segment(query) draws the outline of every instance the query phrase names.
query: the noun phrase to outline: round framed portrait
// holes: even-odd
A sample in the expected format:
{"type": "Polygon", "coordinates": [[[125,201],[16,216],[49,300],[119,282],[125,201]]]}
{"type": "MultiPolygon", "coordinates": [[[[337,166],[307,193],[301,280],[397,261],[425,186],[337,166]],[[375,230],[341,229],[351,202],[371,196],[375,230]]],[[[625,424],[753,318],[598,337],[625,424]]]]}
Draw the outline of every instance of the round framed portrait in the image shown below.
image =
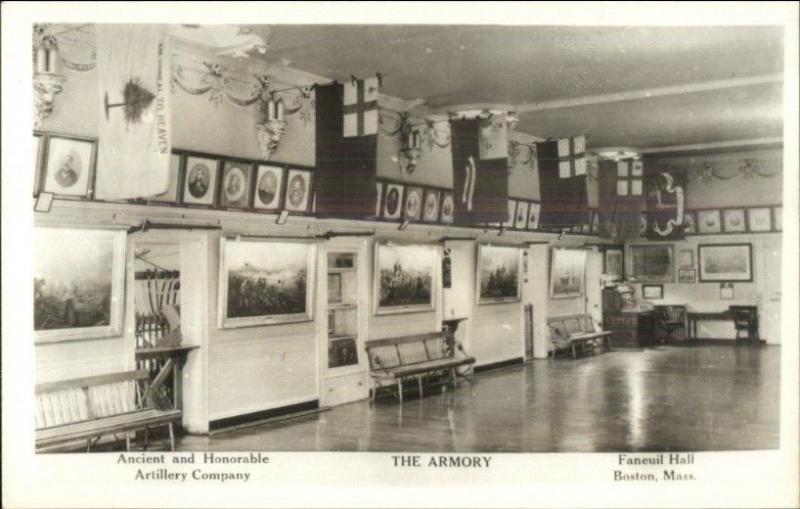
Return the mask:
{"type": "Polygon", "coordinates": [[[237,166],[233,166],[228,169],[223,184],[223,191],[227,202],[233,203],[238,202],[244,197],[245,193],[247,180],[244,170],[237,166]]]}

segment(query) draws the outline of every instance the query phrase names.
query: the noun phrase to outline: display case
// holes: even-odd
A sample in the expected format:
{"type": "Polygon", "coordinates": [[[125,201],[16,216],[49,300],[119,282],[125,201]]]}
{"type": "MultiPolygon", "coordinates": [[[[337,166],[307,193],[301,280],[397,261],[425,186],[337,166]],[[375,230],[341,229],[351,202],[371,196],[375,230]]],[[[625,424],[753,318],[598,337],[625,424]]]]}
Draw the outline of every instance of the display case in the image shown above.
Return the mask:
{"type": "Polygon", "coordinates": [[[328,369],[346,366],[358,365],[358,309],[357,286],[356,257],[355,253],[328,253],[328,369]]]}

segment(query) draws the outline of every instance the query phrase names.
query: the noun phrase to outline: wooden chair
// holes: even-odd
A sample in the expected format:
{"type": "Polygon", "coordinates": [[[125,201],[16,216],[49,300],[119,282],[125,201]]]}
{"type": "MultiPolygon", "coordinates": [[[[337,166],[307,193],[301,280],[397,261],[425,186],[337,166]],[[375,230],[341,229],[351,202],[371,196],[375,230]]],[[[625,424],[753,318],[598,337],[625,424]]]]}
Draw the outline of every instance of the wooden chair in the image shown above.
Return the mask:
{"type": "Polygon", "coordinates": [[[759,336],[758,311],[756,306],[752,306],[730,305],[729,310],[733,319],[736,332],[736,338],[737,344],[744,340],[748,342],[758,344],[760,340],[759,336]]]}
{"type": "Polygon", "coordinates": [[[676,331],[680,330],[685,339],[686,327],[686,307],[682,305],[664,305],[660,306],[655,306],[656,324],[656,328],[665,332],[667,341],[672,340],[672,334],[676,331]]]}

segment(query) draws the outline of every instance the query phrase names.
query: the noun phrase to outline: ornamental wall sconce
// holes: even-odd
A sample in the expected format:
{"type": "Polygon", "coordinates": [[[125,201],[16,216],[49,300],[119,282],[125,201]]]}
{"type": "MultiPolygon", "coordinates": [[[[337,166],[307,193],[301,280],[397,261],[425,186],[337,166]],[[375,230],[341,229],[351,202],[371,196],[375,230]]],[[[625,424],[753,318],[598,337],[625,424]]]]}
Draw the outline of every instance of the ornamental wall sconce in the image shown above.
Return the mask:
{"type": "Polygon", "coordinates": [[[409,175],[415,171],[416,167],[416,163],[421,154],[421,134],[419,130],[413,129],[408,121],[407,117],[403,117],[401,121],[403,124],[401,128],[401,148],[398,154],[398,161],[403,172],[409,175]]]}
{"type": "Polygon", "coordinates": [[[286,130],[285,111],[285,104],[283,99],[275,99],[272,93],[269,98],[261,101],[260,121],[256,125],[256,130],[258,138],[259,148],[263,159],[268,160],[273,153],[278,149],[281,139],[286,130]]]}
{"type": "Polygon", "coordinates": [[[58,94],[63,91],[63,86],[66,81],[65,77],[58,73],[59,57],[58,45],[54,35],[42,35],[37,44],[35,54],[33,85],[34,111],[34,127],[39,128],[44,120],[52,114],[55,104],[55,99],[58,94]]]}

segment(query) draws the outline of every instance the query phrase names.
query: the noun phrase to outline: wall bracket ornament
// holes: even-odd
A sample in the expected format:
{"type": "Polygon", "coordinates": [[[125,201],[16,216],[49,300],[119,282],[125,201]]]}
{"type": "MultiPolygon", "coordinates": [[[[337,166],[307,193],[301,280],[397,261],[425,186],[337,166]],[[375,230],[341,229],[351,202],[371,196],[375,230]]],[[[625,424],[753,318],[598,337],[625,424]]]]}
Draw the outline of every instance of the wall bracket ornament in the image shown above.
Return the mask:
{"type": "Polygon", "coordinates": [[[35,25],[34,30],[34,74],[33,79],[34,121],[34,127],[39,128],[45,118],[49,117],[54,110],[56,97],[62,90],[67,78],[58,73],[59,59],[59,50],[56,38],[49,34],[45,25],[35,25]]]}

